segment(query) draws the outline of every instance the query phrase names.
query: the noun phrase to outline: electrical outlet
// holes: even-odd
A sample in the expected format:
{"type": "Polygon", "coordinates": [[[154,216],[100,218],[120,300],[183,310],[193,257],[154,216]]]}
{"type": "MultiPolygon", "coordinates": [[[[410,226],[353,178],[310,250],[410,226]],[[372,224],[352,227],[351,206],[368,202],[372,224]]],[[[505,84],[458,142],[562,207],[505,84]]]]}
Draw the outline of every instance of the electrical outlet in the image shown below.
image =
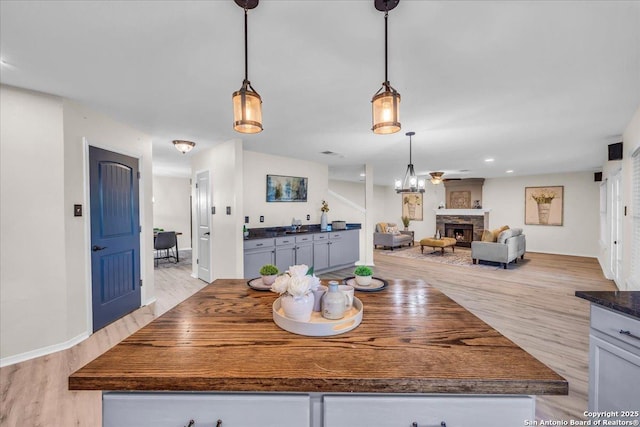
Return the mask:
{"type": "Polygon", "coordinates": [[[306,218],[309,222],[310,218],[310,215],[308,214],[307,213],[306,218]]]}
{"type": "Polygon", "coordinates": [[[261,223],[265,222],[264,221],[264,217],[265,216],[261,215],[259,220],[260,220],[261,223]]]}
{"type": "MultiPolygon", "coordinates": [[[[80,204],[74,204],[74,216],[77,217],[81,217],[82,215],[82,205],[80,204]]],[[[625,207],[625,211],[626,213],[626,209],[625,207]]]]}
{"type": "Polygon", "coordinates": [[[232,207],[228,206],[226,208],[226,213],[227,215],[231,215],[231,208],[232,207]]]}
{"type": "Polygon", "coordinates": [[[249,222],[249,216],[245,216],[244,222],[248,224],[249,222]]]}

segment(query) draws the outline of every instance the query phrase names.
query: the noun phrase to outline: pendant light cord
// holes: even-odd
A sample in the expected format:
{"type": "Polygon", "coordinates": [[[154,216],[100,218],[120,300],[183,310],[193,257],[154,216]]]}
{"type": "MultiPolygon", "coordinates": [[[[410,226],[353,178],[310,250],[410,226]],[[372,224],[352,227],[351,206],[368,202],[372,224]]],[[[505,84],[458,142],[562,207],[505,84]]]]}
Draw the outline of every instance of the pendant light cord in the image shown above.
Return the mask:
{"type": "Polygon", "coordinates": [[[409,163],[411,166],[412,162],[412,137],[410,134],[410,161],[409,163]]]}
{"type": "Polygon", "coordinates": [[[387,25],[388,19],[388,11],[385,11],[385,18],[384,16],[385,22],[385,83],[389,82],[388,81],[388,30],[387,32],[388,23],[387,25]]]}
{"type": "Polygon", "coordinates": [[[248,37],[248,32],[247,28],[248,26],[247,22],[248,22],[247,16],[248,16],[247,10],[245,7],[244,12],[245,12],[244,17],[244,35],[245,41],[244,39],[245,55],[245,81],[248,81],[248,41],[247,43],[248,37]]]}

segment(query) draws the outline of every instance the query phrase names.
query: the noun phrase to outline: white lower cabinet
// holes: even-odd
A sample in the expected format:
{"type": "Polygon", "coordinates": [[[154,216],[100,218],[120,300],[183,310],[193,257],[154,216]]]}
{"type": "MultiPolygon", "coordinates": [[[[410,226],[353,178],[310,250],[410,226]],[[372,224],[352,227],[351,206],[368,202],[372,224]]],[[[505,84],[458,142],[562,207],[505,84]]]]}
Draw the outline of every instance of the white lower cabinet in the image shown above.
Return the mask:
{"type": "Polygon", "coordinates": [[[216,427],[219,419],[222,427],[443,427],[514,427],[526,425],[525,421],[535,420],[535,397],[530,396],[406,395],[343,394],[231,393],[144,393],[104,392],[103,397],[103,427],[187,427],[192,419],[192,427],[216,427]]]}
{"type": "Polygon", "coordinates": [[[493,397],[405,396],[380,396],[325,396],[324,401],[324,427],[413,427],[515,427],[525,425],[525,420],[535,420],[535,398],[527,396],[519,397],[493,397]]]}
{"type": "Polygon", "coordinates": [[[618,416],[609,417],[608,420],[630,420],[639,419],[637,412],[640,408],[640,320],[596,305],[591,304],[591,314],[589,376],[589,410],[594,412],[603,411],[619,412],[618,416]]]}
{"type": "Polygon", "coordinates": [[[310,427],[310,399],[308,395],[259,394],[175,393],[103,393],[103,427],[186,427],[193,420],[192,427],[216,427],[218,420],[222,420],[221,427],[310,427]]]}

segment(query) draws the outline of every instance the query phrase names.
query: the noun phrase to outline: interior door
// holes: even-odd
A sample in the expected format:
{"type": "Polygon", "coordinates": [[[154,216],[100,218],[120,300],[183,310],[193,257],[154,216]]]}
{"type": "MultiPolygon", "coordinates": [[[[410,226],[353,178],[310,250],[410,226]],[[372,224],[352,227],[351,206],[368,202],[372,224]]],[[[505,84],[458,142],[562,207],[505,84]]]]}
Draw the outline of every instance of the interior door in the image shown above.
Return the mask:
{"type": "Polygon", "coordinates": [[[625,289],[622,286],[622,261],[623,255],[622,228],[622,212],[621,181],[621,169],[611,176],[611,232],[610,251],[611,257],[610,261],[612,276],[619,289],[625,289]]]}
{"type": "Polygon", "coordinates": [[[140,279],[140,248],[138,160],[124,155],[89,146],[90,178],[91,253],[93,331],[99,329],[141,306],[140,279]]]}
{"type": "Polygon", "coordinates": [[[212,277],[210,265],[211,239],[210,208],[211,210],[209,171],[197,173],[196,178],[197,219],[198,252],[197,256],[198,278],[208,283],[212,283],[212,277]]]}

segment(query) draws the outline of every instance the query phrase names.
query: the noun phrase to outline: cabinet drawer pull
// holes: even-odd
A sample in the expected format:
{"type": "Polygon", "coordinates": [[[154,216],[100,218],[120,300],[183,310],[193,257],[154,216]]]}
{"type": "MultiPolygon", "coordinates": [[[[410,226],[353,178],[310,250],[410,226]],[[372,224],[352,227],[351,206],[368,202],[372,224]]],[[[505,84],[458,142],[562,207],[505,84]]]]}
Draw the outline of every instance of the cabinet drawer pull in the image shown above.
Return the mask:
{"type": "MultiPolygon", "coordinates": [[[[446,424],[443,420],[439,425],[438,427],[446,427],[446,424]]],[[[412,425],[412,427],[419,427],[417,422],[413,422],[412,425]]]]}
{"type": "Polygon", "coordinates": [[[263,246],[263,243],[257,243],[256,246],[263,246]]]}
{"type": "Polygon", "coordinates": [[[633,334],[628,330],[622,330],[622,328],[619,332],[619,334],[625,335],[629,337],[634,338],[638,340],[640,340],[640,337],[633,334]]]}

